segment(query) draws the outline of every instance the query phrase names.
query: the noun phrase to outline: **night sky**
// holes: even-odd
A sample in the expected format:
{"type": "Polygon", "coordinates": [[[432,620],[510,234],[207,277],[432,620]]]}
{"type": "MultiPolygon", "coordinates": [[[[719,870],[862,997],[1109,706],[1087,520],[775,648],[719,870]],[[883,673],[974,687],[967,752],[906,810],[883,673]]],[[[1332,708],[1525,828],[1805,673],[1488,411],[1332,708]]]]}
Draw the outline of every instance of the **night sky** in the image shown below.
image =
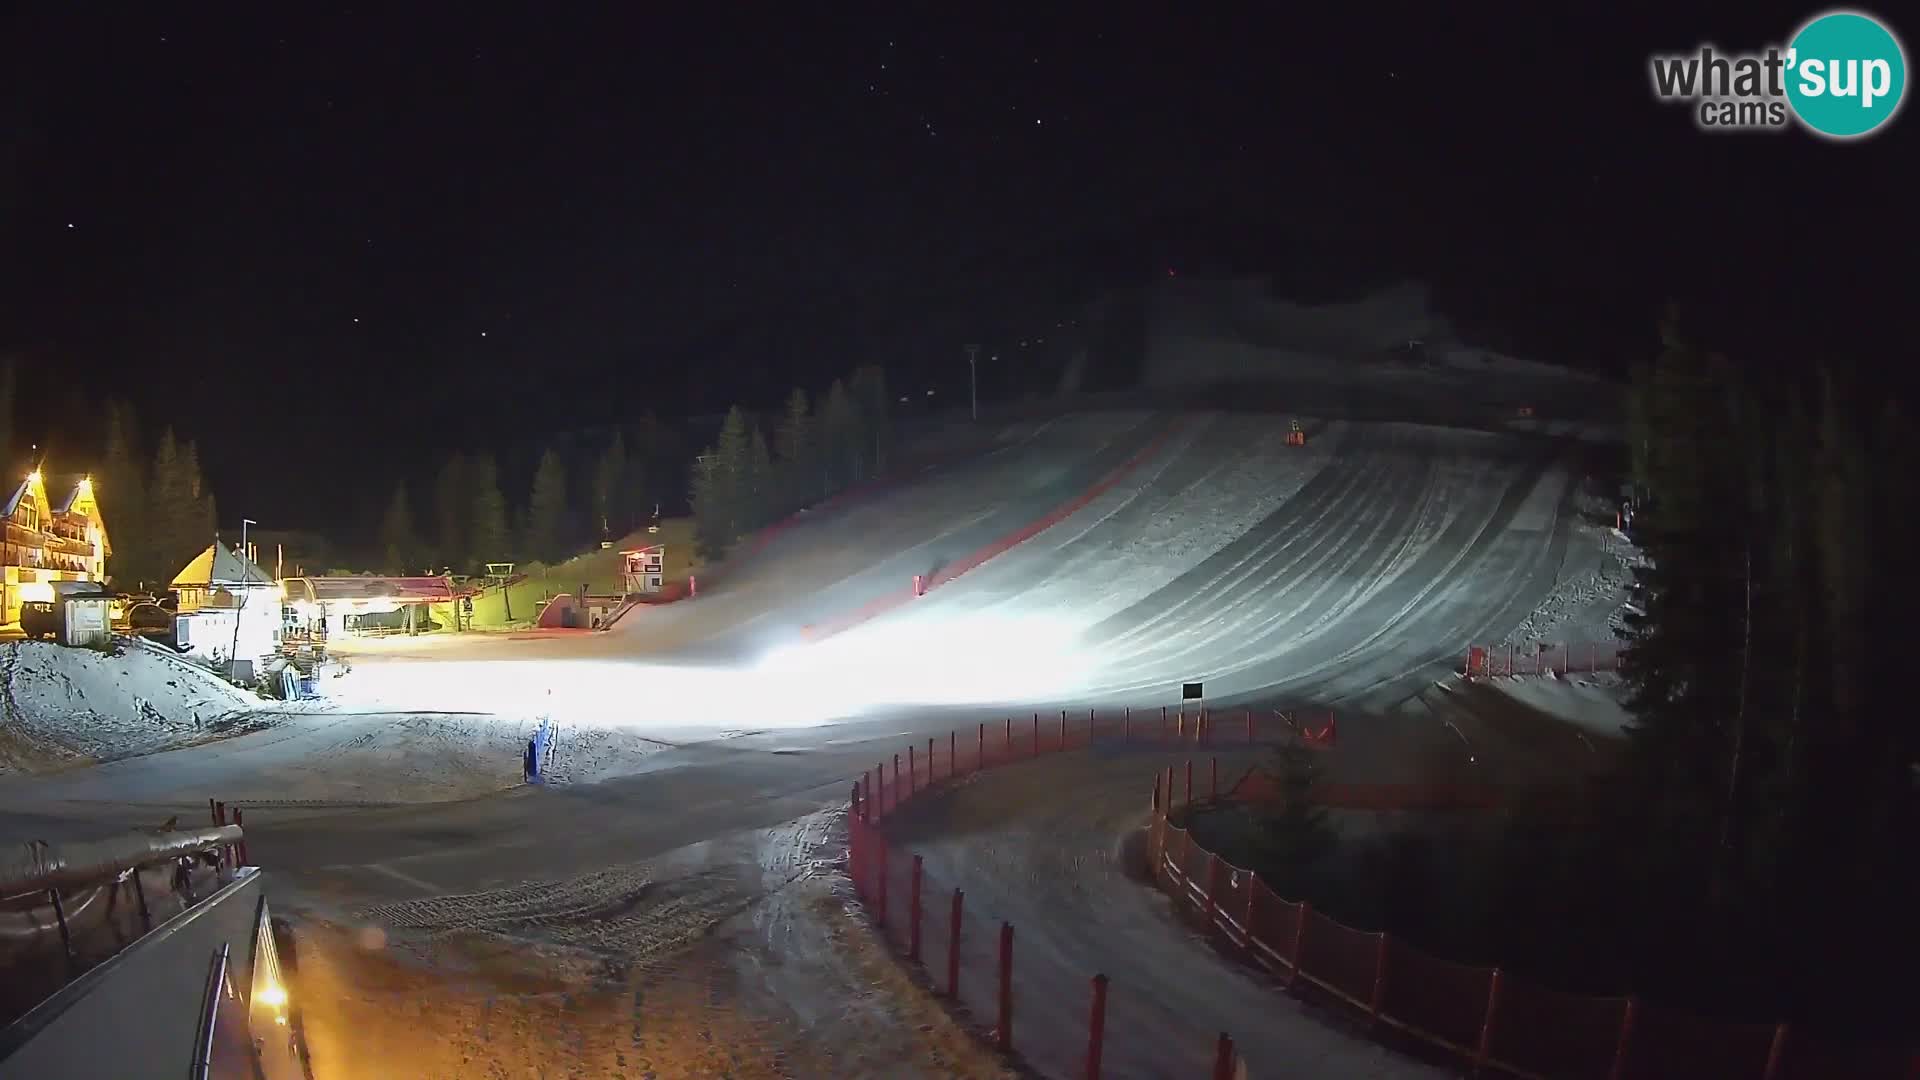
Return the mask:
{"type": "Polygon", "coordinates": [[[1732,350],[1795,330],[1753,332],[1753,313],[1826,328],[1899,301],[1862,252],[1902,242],[1896,190],[1913,182],[1911,114],[1868,143],[1836,147],[1797,133],[1711,138],[1650,98],[1647,52],[1782,39],[1812,8],[1564,17],[1551,5],[1496,5],[1467,18],[1452,5],[1319,5],[1300,13],[1141,20],[1090,7],[1055,18],[971,6],[945,24],[899,14],[772,15],[759,5],[709,22],[643,5],[588,19],[556,4],[491,18],[451,6],[375,6],[304,13],[49,4],[0,24],[0,347],[26,366],[15,455],[34,439],[70,457],[96,453],[98,436],[53,414],[119,395],[198,440],[224,515],[331,528],[385,499],[394,465],[426,472],[438,454],[632,418],[774,405],[786,389],[879,361],[899,386],[965,388],[964,344],[1035,336],[1100,293],[1167,273],[1271,272],[1309,296],[1335,297],[1412,274],[1430,280],[1456,321],[1538,357],[1617,367],[1650,344],[1659,301],[1678,296],[1708,312],[1732,350]]]}

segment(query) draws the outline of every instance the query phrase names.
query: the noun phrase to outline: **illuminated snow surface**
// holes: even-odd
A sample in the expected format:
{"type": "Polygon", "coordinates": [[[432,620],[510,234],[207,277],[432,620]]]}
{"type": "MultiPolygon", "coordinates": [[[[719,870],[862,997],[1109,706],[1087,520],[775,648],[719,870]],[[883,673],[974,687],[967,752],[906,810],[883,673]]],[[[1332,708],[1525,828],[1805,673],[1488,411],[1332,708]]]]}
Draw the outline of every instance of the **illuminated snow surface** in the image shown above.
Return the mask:
{"type": "Polygon", "coordinates": [[[262,701],[187,663],[138,646],[128,646],[117,655],[41,642],[0,643],[0,693],[4,693],[5,715],[0,718],[0,775],[13,771],[31,772],[155,752],[211,738],[238,725],[239,719],[260,706],[262,701]]]}

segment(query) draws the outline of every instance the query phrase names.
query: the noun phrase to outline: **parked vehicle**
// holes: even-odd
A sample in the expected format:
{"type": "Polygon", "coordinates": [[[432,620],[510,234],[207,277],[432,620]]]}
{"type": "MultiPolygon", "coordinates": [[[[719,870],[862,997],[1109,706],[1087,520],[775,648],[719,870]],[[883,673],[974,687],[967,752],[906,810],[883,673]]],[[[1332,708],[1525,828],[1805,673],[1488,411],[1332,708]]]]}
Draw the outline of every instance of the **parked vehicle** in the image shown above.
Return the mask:
{"type": "Polygon", "coordinates": [[[62,623],[56,605],[49,601],[26,601],[21,605],[20,625],[28,640],[47,639],[58,639],[62,623]]]}
{"type": "Polygon", "coordinates": [[[172,645],[175,633],[175,614],[156,603],[148,601],[130,605],[127,610],[124,631],[133,635],[172,645]]]}

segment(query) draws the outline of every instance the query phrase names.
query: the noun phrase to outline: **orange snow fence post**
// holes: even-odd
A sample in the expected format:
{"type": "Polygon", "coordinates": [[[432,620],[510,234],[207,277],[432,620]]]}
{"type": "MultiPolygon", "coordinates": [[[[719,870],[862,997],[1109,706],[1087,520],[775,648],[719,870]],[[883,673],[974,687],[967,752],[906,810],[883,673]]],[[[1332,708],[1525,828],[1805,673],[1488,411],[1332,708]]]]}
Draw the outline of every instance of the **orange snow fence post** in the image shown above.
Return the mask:
{"type": "Polygon", "coordinates": [[[918,963],[921,957],[922,912],[921,899],[923,872],[923,857],[919,854],[914,854],[912,860],[910,884],[909,927],[909,960],[918,963]]]}
{"type": "Polygon", "coordinates": [[[1002,921],[999,942],[998,1019],[996,1042],[998,1049],[1005,1054],[1011,1052],[1012,1046],[1011,1031],[1013,1019],[1012,976],[1014,929],[1010,923],[1002,921]]]}
{"type": "MultiPolygon", "coordinates": [[[[1784,1021],[1776,1025],[1768,1050],[1763,1080],[1778,1080],[1787,1040],[1788,1026],[1784,1021]]],[[[1920,1058],[1916,1058],[1916,1065],[1920,1065],[1920,1058]]]]}
{"type": "Polygon", "coordinates": [[[1495,966],[1490,979],[1487,1004],[1474,1055],[1475,1069],[1476,1075],[1485,1067],[1490,1055],[1490,1046],[1498,1015],[1498,1008],[1502,983],[1502,970],[1495,966]]]}
{"type": "Polygon", "coordinates": [[[915,748],[910,744],[907,749],[907,758],[908,762],[906,796],[909,800],[913,797],[915,790],[915,777],[916,770],[915,748]]]}
{"type": "Polygon", "coordinates": [[[1108,977],[1103,974],[1095,974],[1091,980],[1092,991],[1088,1027],[1088,1041],[1084,1069],[1085,1080],[1099,1080],[1100,1075],[1104,1033],[1104,1022],[1108,977]]]}
{"type": "Polygon", "coordinates": [[[1624,1080],[1626,1064],[1630,1050],[1632,1036],[1637,1010],[1637,999],[1629,997],[1624,1008],[1615,1054],[1609,1074],[1609,1080],[1624,1080]]]}
{"type": "Polygon", "coordinates": [[[1369,1003],[1369,1010],[1375,1020],[1379,1019],[1384,1000],[1388,972],[1389,952],[1391,940],[1389,935],[1383,932],[1378,935],[1376,951],[1373,982],[1369,1003]]]}
{"type": "Polygon", "coordinates": [[[1213,1071],[1213,1080],[1234,1080],[1234,1069],[1235,1063],[1234,1044],[1229,1034],[1223,1031],[1219,1034],[1216,1045],[1215,1061],[1213,1071]]]}
{"type": "Polygon", "coordinates": [[[1208,852],[1205,913],[1205,929],[1210,935],[1214,928],[1217,918],[1217,898],[1220,882],[1220,860],[1216,854],[1208,852]]]}
{"type": "Polygon", "coordinates": [[[947,972],[947,993],[950,998],[958,1000],[958,989],[961,931],[964,893],[961,889],[955,888],[951,898],[947,972]]]}

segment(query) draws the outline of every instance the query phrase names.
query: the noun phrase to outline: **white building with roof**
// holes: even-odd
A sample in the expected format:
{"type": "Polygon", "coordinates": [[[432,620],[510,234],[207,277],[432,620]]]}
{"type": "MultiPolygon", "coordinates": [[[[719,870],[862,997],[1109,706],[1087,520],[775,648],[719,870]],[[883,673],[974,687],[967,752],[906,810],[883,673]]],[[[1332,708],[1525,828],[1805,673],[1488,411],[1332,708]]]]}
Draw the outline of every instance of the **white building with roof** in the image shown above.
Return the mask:
{"type": "Polygon", "coordinates": [[[218,668],[236,657],[258,671],[280,648],[284,591],[268,572],[236,550],[230,550],[216,541],[183,568],[170,584],[180,599],[175,621],[176,641],[182,651],[218,668]]]}

